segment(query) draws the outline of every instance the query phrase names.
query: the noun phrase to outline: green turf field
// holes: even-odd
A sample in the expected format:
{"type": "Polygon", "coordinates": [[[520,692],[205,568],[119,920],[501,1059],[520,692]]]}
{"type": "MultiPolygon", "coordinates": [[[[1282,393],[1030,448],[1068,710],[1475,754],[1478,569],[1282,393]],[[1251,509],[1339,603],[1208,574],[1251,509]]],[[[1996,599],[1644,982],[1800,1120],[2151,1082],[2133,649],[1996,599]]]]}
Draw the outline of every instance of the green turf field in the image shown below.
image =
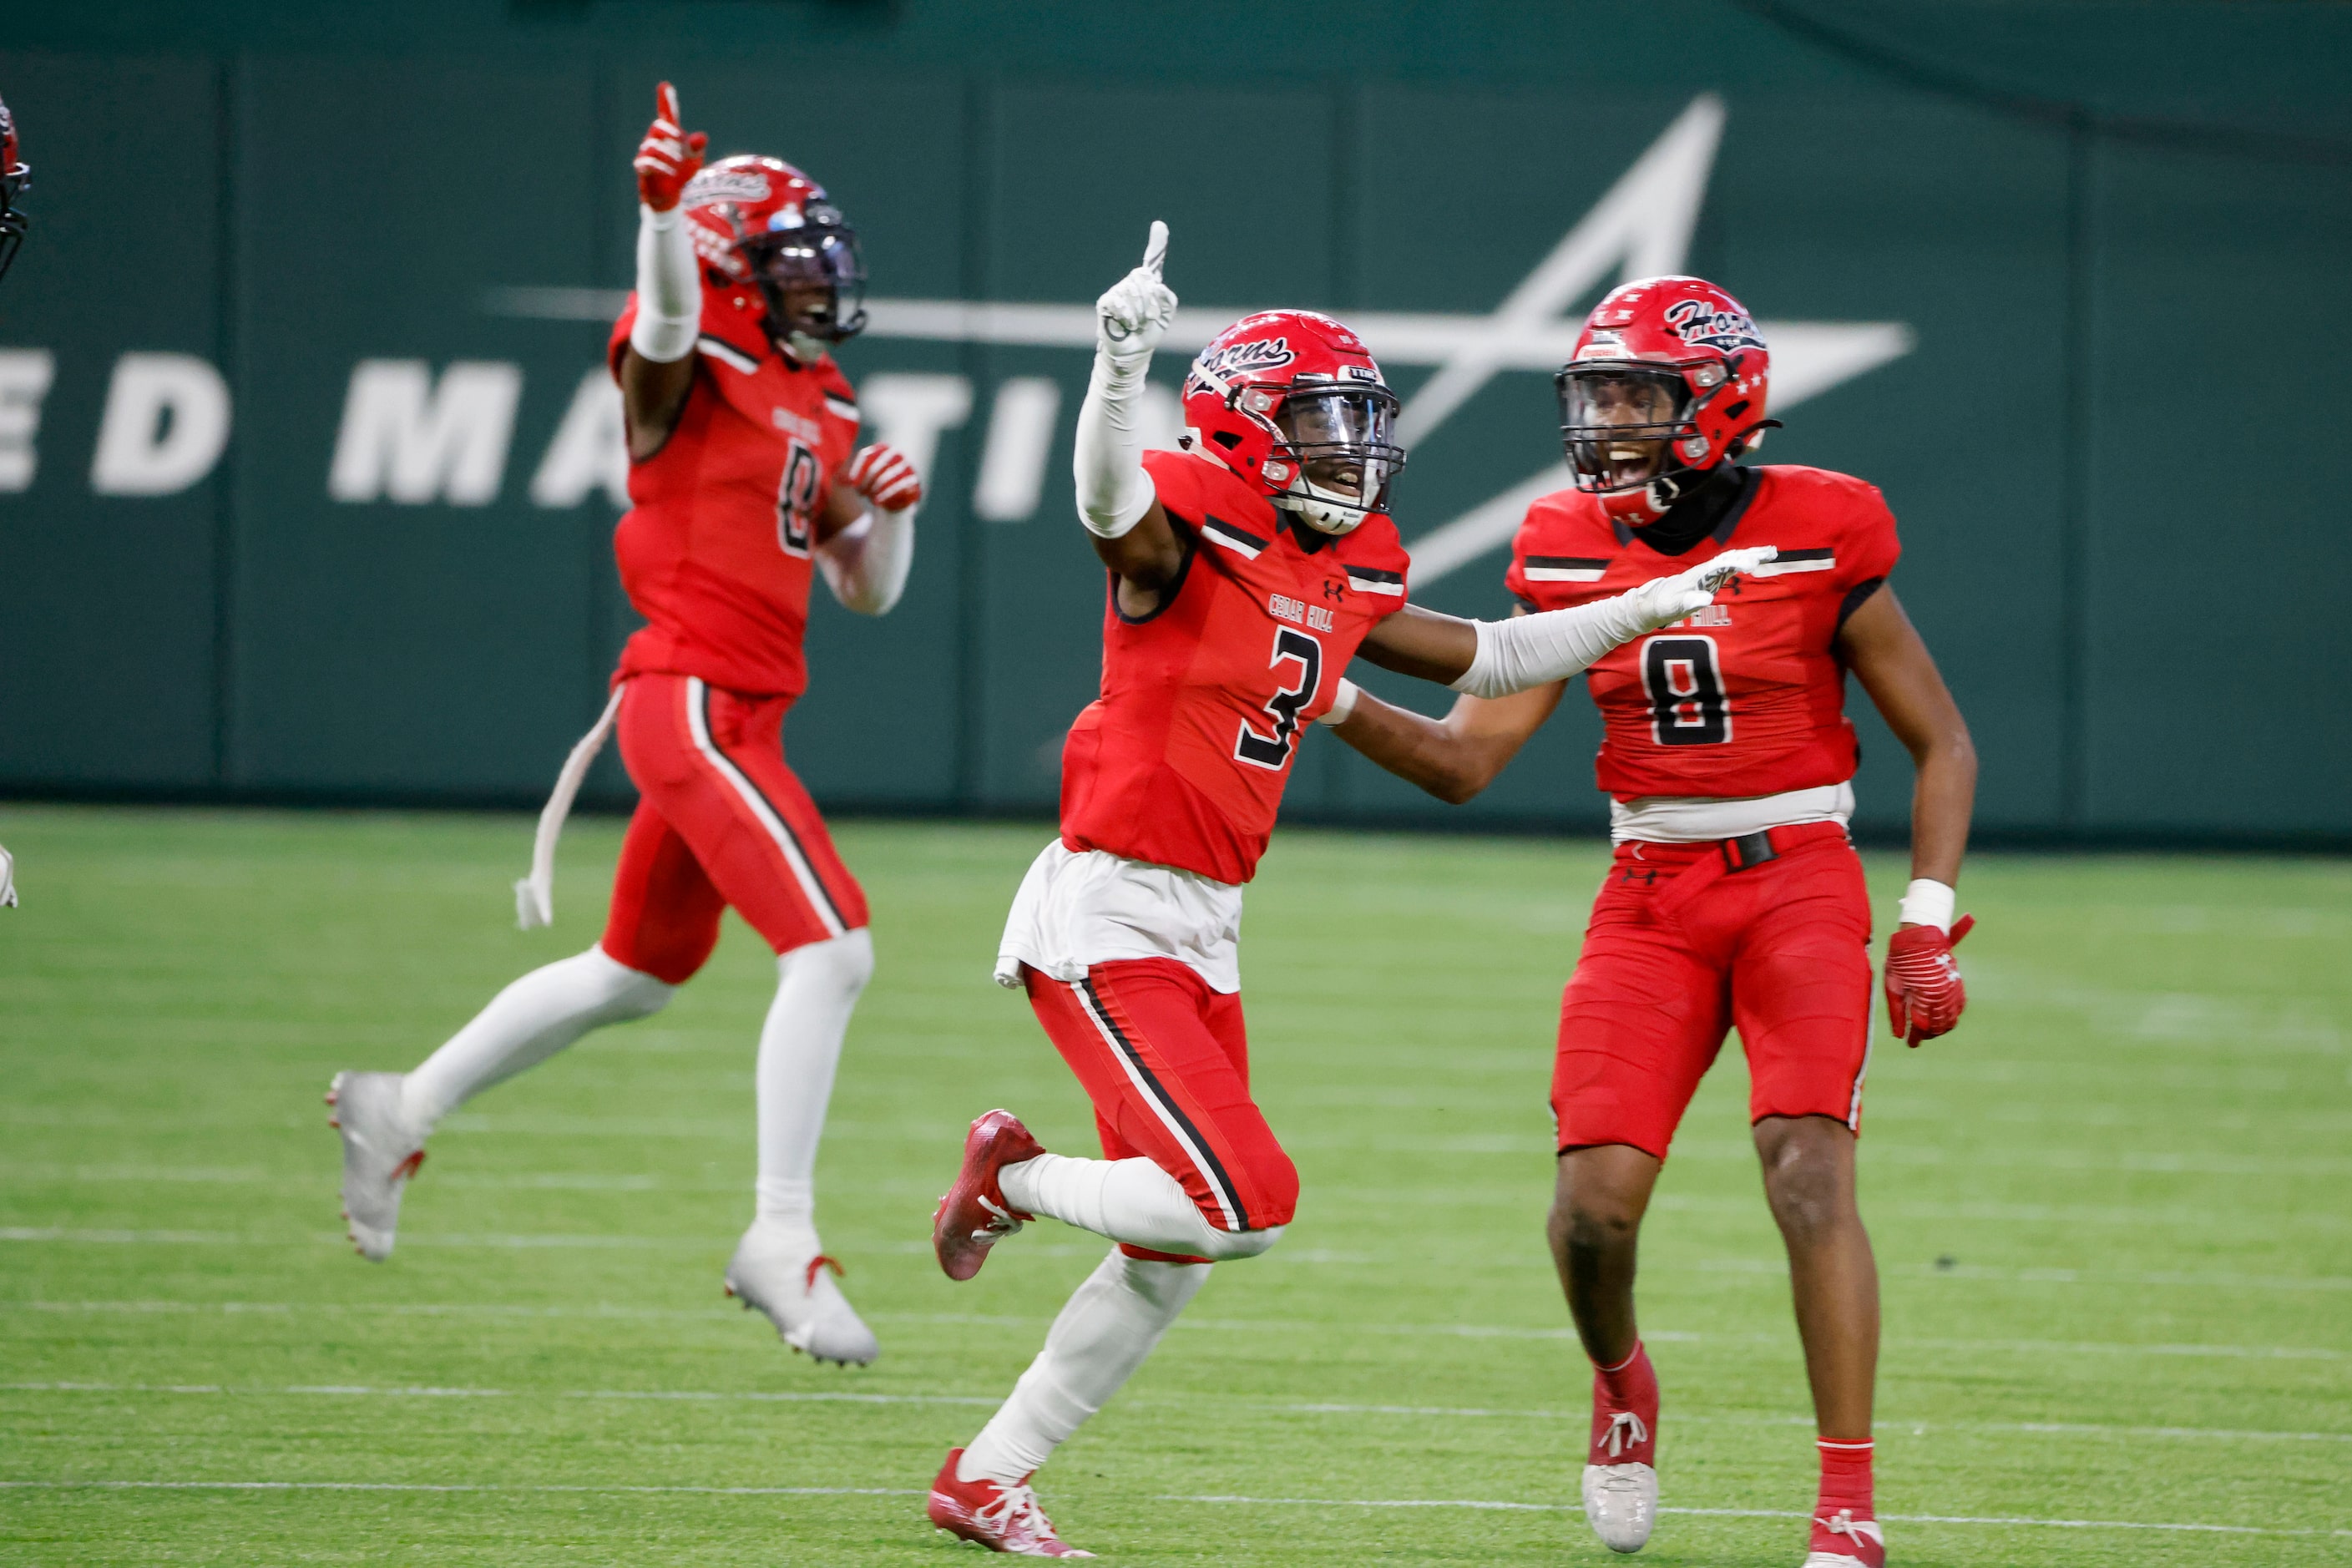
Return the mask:
{"type": "MultiPolygon", "coordinates": [[[[872,895],[881,967],[853,1029],[821,1173],[821,1220],[885,1352],[867,1371],[812,1366],[719,1298],[719,1271],[749,1212],[751,1050],[773,971],[755,938],[733,925],[709,971],[663,1016],[600,1036],[457,1113],[436,1136],[389,1265],[363,1265],[341,1243],[321,1089],[338,1067],[406,1068],[511,976],[593,939],[617,825],[576,823],[564,846],[555,930],[517,933],[508,888],[530,849],[526,818],[3,809],[25,903],[0,917],[0,1560],[14,1563],[852,1563],[942,1562],[919,1498],[944,1449],[977,1428],[1103,1244],[1045,1222],[1006,1244],[970,1286],[940,1278],[925,1238],[968,1118],[1003,1102],[1058,1147],[1086,1148],[1087,1110],[1019,1001],[987,982],[1000,913],[1042,828],[853,824],[840,837],[872,895]]],[[[2296,1563],[2352,1561],[2352,874],[2341,860],[1980,857],[1965,880],[1972,1008],[1960,1034],[1917,1052],[1881,1051],[1871,1079],[1863,1193],[1887,1280],[1878,1505],[1903,1564],[2296,1563]]],[[[1268,1258],[1224,1266],[1135,1384],[1040,1478],[1047,1506],[1076,1542],[1132,1563],[1603,1563],[1573,1506],[1588,1383],[1542,1250],[1549,1023],[1601,855],[1596,846],[1290,833],[1252,891],[1245,967],[1261,1098],[1306,1177],[1300,1220],[1268,1258]]],[[[1702,1091],[1665,1174],[1644,1255],[1643,1321],[1664,1383],[1664,1519],[1645,1563],[1795,1565],[1812,1489],[1807,1406],[1778,1252],[1747,1146],[1736,1052],[1702,1091]]],[[[1904,868],[1875,858],[1883,919],[1904,868]]]]}

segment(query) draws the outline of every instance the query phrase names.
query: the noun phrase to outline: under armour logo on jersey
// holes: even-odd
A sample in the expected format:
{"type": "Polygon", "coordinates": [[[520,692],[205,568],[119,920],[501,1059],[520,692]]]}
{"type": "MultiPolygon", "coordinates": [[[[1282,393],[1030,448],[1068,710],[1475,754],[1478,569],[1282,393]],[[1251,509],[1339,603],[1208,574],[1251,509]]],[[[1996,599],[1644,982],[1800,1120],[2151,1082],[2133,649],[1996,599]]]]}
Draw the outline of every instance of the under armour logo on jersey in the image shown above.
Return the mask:
{"type": "Polygon", "coordinates": [[[1335,579],[1327,579],[1322,585],[1322,591],[1326,599],[1336,603],[1343,599],[1345,592],[1345,584],[1335,579]]]}
{"type": "Polygon", "coordinates": [[[1646,887],[1654,884],[1658,875],[1656,869],[1627,868],[1623,873],[1622,879],[1622,883],[1629,885],[1638,882],[1646,887]]]}

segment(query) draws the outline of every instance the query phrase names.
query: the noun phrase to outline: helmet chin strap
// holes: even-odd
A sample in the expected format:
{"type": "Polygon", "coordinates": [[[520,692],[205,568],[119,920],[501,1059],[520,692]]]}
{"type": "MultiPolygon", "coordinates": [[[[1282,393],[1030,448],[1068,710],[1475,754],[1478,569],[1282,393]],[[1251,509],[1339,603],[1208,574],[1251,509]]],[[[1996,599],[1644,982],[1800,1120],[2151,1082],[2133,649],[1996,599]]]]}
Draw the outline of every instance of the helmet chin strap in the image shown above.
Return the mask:
{"type": "Polygon", "coordinates": [[[1711,468],[1702,470],[1684,469],[1663,475],[1638,489],[1600,495],[1605,516],[1638,529],[1661,520],[1672,506],[1708,481],[1717,470],[1711,468]]]}
{"type": "Polygon", "coordinates": [[[1291,489],[1272,499],[1272,505],[1297,515],[1311,527],[1323,533],[1337,536],[1349,532],[1363,521],[1369,511],[1359,504],[1339,500],[1336,493],[1319,488],[1301,474],[1291,489]]]}

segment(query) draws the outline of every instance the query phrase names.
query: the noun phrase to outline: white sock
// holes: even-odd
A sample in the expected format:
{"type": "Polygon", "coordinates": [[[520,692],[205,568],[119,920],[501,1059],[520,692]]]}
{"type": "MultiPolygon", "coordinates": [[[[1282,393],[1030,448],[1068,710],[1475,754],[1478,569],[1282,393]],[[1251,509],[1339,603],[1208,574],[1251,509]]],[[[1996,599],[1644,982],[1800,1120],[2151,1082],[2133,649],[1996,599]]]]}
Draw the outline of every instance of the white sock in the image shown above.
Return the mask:
{"type": "Polygon", "coordinates": [[[1213,1227],[1176,1179],[1147,1158],[1108,1161],[1046,1154],[1000,1170],[1000,1184],[1011,1206],[1152,1251],[1221,1259],[1254,1257],[1268,1249],[1283,1232],[1280,1226],[1256,1231],[1228,1232],[1213,1227]]]}
{"type": "Polygon", "coordinates": [[[485,1089],[541,1062],[597,1026],[647,1016],[664,1006],[677,988],[613,961],[597,946],[532,972],[508,985],[474,1018],[404,1079],[401,1110],[422,1136],[446,1113],[485,1089]]]}
{"type": "Polygon", "coordinates": [[[851,1012],[872,973],[874,961],[869,933],[861,928],[832,940],[803,946],[778,957],[779,988],[762,1028],[756,1068],[758,1173],[755,1188],[757,1221],[814,1230],[813,1172],[836,1068],[851,1012]]]}
{"type": "Polygon", "coordinates": [[[1133,1259],[1114,1249],[1072,1296],[1053,1324],[1044,1348],[1020,1379],[1007,1401],[966,1448],[957,1469],[958,1479],[990,1479],[1006,1486],[1019,1483],[1045,1463],[1057,1447],[1102,1407],[1144,1361],[1207,1278],[1210,1266],[1133,1259]]]}

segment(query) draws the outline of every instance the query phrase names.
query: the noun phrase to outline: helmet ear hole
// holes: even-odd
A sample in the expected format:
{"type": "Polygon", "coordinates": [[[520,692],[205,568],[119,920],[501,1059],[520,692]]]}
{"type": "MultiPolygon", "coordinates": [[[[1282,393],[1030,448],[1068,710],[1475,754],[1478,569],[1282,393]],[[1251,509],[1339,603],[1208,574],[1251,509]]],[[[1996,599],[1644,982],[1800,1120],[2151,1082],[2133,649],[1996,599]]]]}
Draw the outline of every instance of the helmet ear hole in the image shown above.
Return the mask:
{"type": "Polygon", "coordinates": [[[1213,433],[1212,438],[1229,451],[1235,449],[1242,444],[1242,438],[1237,433],[1227,430],[1221,430],[1213,433]]]}

